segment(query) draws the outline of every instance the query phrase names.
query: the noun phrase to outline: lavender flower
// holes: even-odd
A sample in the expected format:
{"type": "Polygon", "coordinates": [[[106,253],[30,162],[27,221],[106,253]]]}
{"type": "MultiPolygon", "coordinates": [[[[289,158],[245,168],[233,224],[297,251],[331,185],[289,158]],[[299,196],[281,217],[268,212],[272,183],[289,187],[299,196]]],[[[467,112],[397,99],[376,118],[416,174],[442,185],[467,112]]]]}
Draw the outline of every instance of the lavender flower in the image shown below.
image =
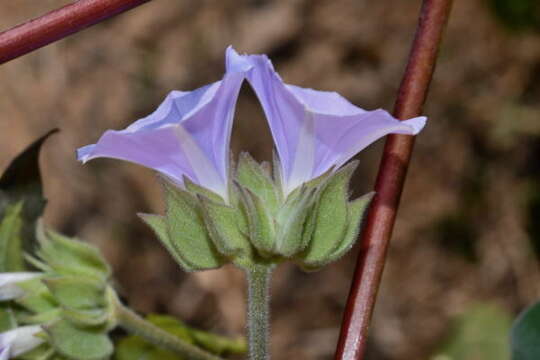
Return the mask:
{"type": "Polygon", "coordinates": [[[187,176],[192,181],[218,194],[223,198],[227,199],[229,148],[232,125],[237,96],[245,75],[247,62],[238,61],[239,57],[232,49],[228,49],[226,56],[227,70],[222,80],[189,92],[172,91],[161,105],[151,114],[135,122],[124,130],[118,131],[108,130],[96,144],[83,147],[78,150],[78,159],[84,162],[99,157],[115,158],[133,162],[156,170],[178,184],[183,184],[183,176],[187,176]]]}
{"type": "Polygon", "coordinates": [[[332,168],[337,169],[357,153],[378,139],[390,133],[415,135],[425,126],[426,118],[422,117],[399,121],[383,110],[366,111],[352,104],[335,92],[319,91],[285,84],[275,70],[266,55],[240,55],[230,47],[226,50],[226,72],[222,80],[190,92],[172,91],[156,111],[120,131],[109,130],[94,144],[78,149],[78,159],[84,162],[99,157],[115,158],[134,162],[158,171],[182,186],[184,177],[218,194],[224,199],[228,199],[229,144],[236,101],[241,84],[246,77],[256,92],[268,120],[281,164],[281,181],[286,195],[303,183],[317,177],[332,168]]]}
{"type": "Polygon", "coordinates": [[[352,104],[335,92],[319,91],[285,84],[275,71],[271,62],[266,55],[244,55],[245,67],[250,69],[247,74],[248,80],[254,89],[261,103],[270,127],[281,163],[281,174],[285,195],[303,183],[317,177],[332,168],[337,169],[357,153],[378,139],[390,133],[416,135],[425,126],[426,117],[419,117],[400,122],[384,110],[366,111],[352,104]]]}
{"type": "Polygon", "coordinates": [[[33,325],[29,326],[23,326],[1,333],[0,334],[0,360],[5,360],[16,357],[29,351],[42,344],[45,341],[40,337],[35,336],[43,329],[38,325],[33,325]]]}

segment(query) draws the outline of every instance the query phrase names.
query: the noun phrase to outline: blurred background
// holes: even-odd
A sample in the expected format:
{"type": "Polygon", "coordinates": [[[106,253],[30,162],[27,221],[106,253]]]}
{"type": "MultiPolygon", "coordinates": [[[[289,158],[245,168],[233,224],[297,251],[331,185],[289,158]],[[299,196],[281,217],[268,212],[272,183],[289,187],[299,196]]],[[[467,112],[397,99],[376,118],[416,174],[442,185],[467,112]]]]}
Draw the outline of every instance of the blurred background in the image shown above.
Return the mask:
{"type": "MultiPolygon", "coordinates": [[[[123,296],[140,312],[169,312],[195,326],[234,336],[244,333],[243,273],[231,267],[189,275],[179,269],[151,233],[136,217],[136,212],[160,212],[164,209],[160,187],[151,170],[114,160],[96,160],[84,166],[75,161],[75,148],[95,142],[106,129],[120,129],[153,111],[171,89],[189,90],[222,78],[224,50],[230,43],[240,52],[267,53],[286,82],[323,90],[335,90],[363,108],[392,108],[415,29],[421,0],[301,0],[279,1],[253,0],[157,0],[0,67],[0,168],[37,137],[55,126],[63,130],[48,141],[41,156],[48,204],[45,221],[68,235],[77,235],[99,246],[112,264],[123,296]]],[[[507,326],[516,313],[540,297],[538,264],[540,247],[540,3],[536,0],[456,0],[425,110],[431,121],[417,140],[374,318],[369,358],[375,360],[428,359],[496,359],[505,352],[507,326]],[[462,350],[464,333],[487,346],[494,354],[462,350]]],[[[273,351],[275,359],[331,359],[358,249],[354,249],[347,257],[317,273],[306,274],[287,264],[279,268],[273,281],[273,351]]],[[[233,136],[233,151],[249,150],[258,160],[270,160],[272,143],[262,112],[252,91],[245,84],[239,100],[233,136]]],[[[0,31],[69,2],[57,0],[0,1],[0,31]]],[[[354,182],[356,195],[372,190],[383,144],[382,140],[357,156],[361,163],[354,182]]]]}

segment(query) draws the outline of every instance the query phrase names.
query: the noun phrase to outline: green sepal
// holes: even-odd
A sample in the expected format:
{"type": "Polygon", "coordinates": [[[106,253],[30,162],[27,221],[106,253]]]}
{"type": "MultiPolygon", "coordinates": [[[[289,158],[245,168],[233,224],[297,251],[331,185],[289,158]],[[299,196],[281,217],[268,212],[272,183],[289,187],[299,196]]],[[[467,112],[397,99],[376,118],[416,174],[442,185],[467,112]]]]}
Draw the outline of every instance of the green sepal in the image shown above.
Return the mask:
{"type": "Polygon", "coordinates": [[[288,258],[293,256],[303,249],[305,243],[303,240],[304,225],[308,214],[316,199],[317,188],[311,189],[303,185],[300,190],[289,196],[279,211],[276,217],[277,228],[275,242],[273,252],[280,255],[288,258]]]}
{"type": "Polygon", "coordinates": [[[348,207],[349,209],[349,224],[345,236],[339,245],[329,257],[329,262],[332,262],[338,259],[350,250],[358,238],[365,216],[373,198],[375,196],[375,192],[370,192],[360,197],[349,203],[348,207]]]}
{"type": "Polygon", "coordinates": [[[24,311],[17,313],[17,318],[21,324],[25,324],[26,325],[30,324],[39,325],[53,322],[61,318],[62,309],[58,308],[54,308],[54,309],[32,314],[26,311],[24,311]]]}
{"type": "Polygon", "coordinates": [[[225,204],[218,203],[199,194],[198,198],[202,207],[206,226],[218,250],[223,254],[230,257],[245,256],[249,256],[251,249],[246,234],[248,233],[247,224],[241,211],[225,204]]]}
{"type": "Polygon", "coordinates": [[[190,193],[167,182],[164,182],[165,193],[167,206],[165,218],[169,242],[176,251],[178,255],[189,268],[195,270],[201,270],[218,268],[228,261],[217,250],[206,227],[202,210],[197,198],[190,193]]]}
{"type": "Polygon", "coordinates": [[[23,240],[21,232],[23,223],[23,221],[21,217],[23,208],[23,202],[20,201],[12,205],[6,206],[4,216],[0,224],[0,272],[13,272],[25,270],[23,251],[23,240]]]}
{"type": "Polygon", "coordinates": [[[254,247],[258,250],[259,254],[264,257],[270,257],[275,246],[275,240],[276,232],[274,219],[265,205],[262,199],[250,190],[238,184],[237,187],[241,196],[242,203],[248,220],[249,236],[250,241],[254,247]]]}
{"type": "Polygon", "coordinates": [[[14,302],[32,313],[44,313],[55,309],[59,306],[57,302],[40,278],[33,279],[17,283],[17,286],[23,290],[24,295],[14,300],[14,302]]]}
{"type": "Polygon", "coordinates": [[[72,239],[50,230],[45,230],[41,222],[37,229],[37,237],[41,247],[36,252],[42,262],[54,273],[60,275],[75,275],[85,277],[90,277],[102,281],[106,281],[110,276],[110,267],[100,253],[98,249],[86,243],[72,239]]]}
{"type": "Polygon", "coordinates": [[[102,360],[109,359],[112,354],[114,349],[113,345],[106,332],[99,328],[85,328],[79,327],[68,321],[64,320],[60,320],[52,324],[44,327],[45,330],[49,336],[49,342],[59,354],[73,360],[102,360]]]}
{"type": "Polygon", "coordinates": [[[45,343],[29,351],[22,354],[15,359],[20,360],[66,360],[66,358],[54,353],[54,349],[50,347],[48,343],[45,343]]]}
{"type": "Polygon", "coordinates": [[[281,202],[281,195],[269,174],[269,169],[262,165],[257,163],[247,152],[242,152],[239,157],[239,161],[236,172],[236,181],[242,186],[258,196],[270,213],[275,213],[277,210],[281,202]]]}
{"type": "Polygon", "coordinates": [[[281,200],[282,198],[283,200],[284,196],[283,191],[282,192],[283,186],[282,179],[281,166],[281,162],[278,155],[275,150],[272,153],[272,178],[277,190],[281,200]]]}
{"type": "Polygon", "coordinates": [[[348,194],[349,182],[358,163],[352,162],[335,173],[322,184],[321,192],[314,210],[311,212],[310,217],[316,217],[307,222],[312,228],[311,234],[307,232],[306,237],[311,236],[303,241],[309,244],[300,257],[302,262],[309,264],[313,264],[326,263],[326,261],[343,240],[349,224],[348,194]]]}
{"type": "Polygon", "coordinates": [[[72,323],[77,326],[84,327],[105,327],[112,323],[111,315],[107,309],[103,308],[90,309],[86,310],[76,310],[68,308],[61,309],[61,316],[72,323]]]}
{"type": "Polygon", "coordinates": [[[105,293],[105,283],[90,278],[67,276],[61,276],[63,277],[47,278],[42,280],[51,292],[60,305],[67,308],[86,310],[102,307],[106,304],[105,293]]]}
{"type": "Polygon", "coordinates": [[[165,217],[159,215],[138,213],[137,215],[151,228],[169,253],[182,268],[184,270],[187,272],[193,272],[191,271],[202,270],[193,267],[184,260],[181,255],[179,250],[175,246],[174,242],[171,241],[167,230],[167,225],[165,217]]]}
{"type": "Polygon", "coordinates": [[[202,195],[210,199],[219,203],[224,203],[224,199],[219,195],[212,191],[197,184],[190,180],[187,176],[183,176],[183,180],[186,190],[196,196],[198,195],[202,195]]]}
{"type": "Polygon", "coordinates": [[[370,192],[348,203],[348,210],[349,222],[346,233],[341,242],[333,251],[333,252],[321,261],[310,262],[303,259],[299,261],[299,265],[306,271],[315,271],[328,264],[337,260],[347,253],[352,248],[358,237],[365,215],[376,192],[370,192]]]}

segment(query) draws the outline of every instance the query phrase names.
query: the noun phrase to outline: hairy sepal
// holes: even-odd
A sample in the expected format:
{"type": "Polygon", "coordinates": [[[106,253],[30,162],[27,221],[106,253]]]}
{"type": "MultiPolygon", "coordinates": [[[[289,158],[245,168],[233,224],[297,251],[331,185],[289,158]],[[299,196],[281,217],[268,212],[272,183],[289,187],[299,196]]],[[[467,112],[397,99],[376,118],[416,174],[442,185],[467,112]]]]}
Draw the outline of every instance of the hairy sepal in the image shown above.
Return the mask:
{"type": "Polygon", "coordinates": [[[181,267],[181,268],[187,272],[191,272],[197,270],[201,270],[195,268],[192,266],[182,258],[181,253],[175,246],[171,240],[168,232],[166,218],[160,215],[139,213],[137,215],[152,229],[158,238],[169,253],[174,259],[181,267]]]}
{"type": "Polygon", "coordinates": [[[315,204],[317,188],[309,188],[303,185],[299,191],[289,196],[279,211],[276,217],[276,224],[277,230],[275,243],[273,251],[278,254],[284,257],[289,258],[301,251],[305,245],[303,238],[304,226],[311,207],[315,204]]]}
{"type": "Polygon", "coordinates": [[[349,220],[346,232],[341,241],[333,251],[325,257],[311,262],[310,259],[303,258],[297,263],[306,271],[315,271],[326,265],[338,260],[348,252],[353,246],[358,238],[364,220],[372,200],[376,192],[370,192],[348,203],[348,212],[349,220]]]}
{"type": "Polygon", "coordinates": [[[309,219],[306,223],[304,241],[308,245],[299,257],[303,263],[310,264],[317,264],[324,263],[330,257],[343,241],[350,223],[355,221],[349,212],[348,194],[349,184],[353,173],[357,166],[357,163],[353,162],[333,174],[329,177],[318,184],[319,192],[316,203],[309,215],[309,219]]]}
{"type": "Polygon", "coordinates": [[[174,249],[177,254],[176,259],[183,259],[179,264],[189,271],[218,268],[228,261],[217,250],[211,238],[206,226],[202,208],[196,196],[167,182],[164,183],[166,202],[166,210],[165,219],[168,238],[162,236],[162,241],[168,249],[174,249]]]}
{"type": "Polygon", "coordinates": [[[272,256],[272,252],[275,247],[275,240],[276,232],[274,218],[268,209],[265,205],[263,200],[249,189],[243,187],[239,184],[236,185],[238,189],[244,210],[248,220],[249,236],[251,243],[258,251],[261,256],[266,258],[272,256]]]}
{"type": "Polygon", "coordinates": [[[247,223],[244,218],[244,214],[237,208],[221,203],[216,202],[204,196],[200,195],[198,197],[203,213],[206,226],[211,237],[219,252],[235,260],[239,260],[243,262],[251,257],[251,247],[247,236],[248,230],[247,223]]]}
{"type": "Polygon", "coordinates": [[[273,214],[278,208],[281,202],[281,194],[270,175],[268,166],[258,164],[248,153],[244,152],[240,154],[240,155],[236,173],[236,182],[259,197],[269,212],[273,214]]]}

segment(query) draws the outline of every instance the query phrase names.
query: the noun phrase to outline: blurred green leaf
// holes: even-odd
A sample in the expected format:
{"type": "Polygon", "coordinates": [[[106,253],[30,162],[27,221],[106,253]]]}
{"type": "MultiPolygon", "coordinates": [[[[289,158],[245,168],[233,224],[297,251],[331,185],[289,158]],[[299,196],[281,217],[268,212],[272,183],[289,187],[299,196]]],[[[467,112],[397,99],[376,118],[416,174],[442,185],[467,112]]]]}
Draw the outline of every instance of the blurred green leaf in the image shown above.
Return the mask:
{"type": "MultiPolygon", "coordinates": [[[[39,166],[39,156],[41,147],[48,137],[59,130],[55,129],[40,137],[15,158],[0,177],[0,219],[4,219],[12,211],[15,204],[22,203],[22,209],[20,213],[21,223],[21,236],[23,249],[31,251],[33,243],[35,239],[35,228],[36,222],[43,212],[46,202],[43,196],[41,176],[39,166]]],[[[0,262],[0,271],[15,271],[0,262]]],[[[2,258],[6,254],[0,254],[2,258]]],[[[0,241],[5,241],[1,237],[0,241]]],[[[7,245],[1,245],[5,248],[7,245]]]]}
{"type": "Polygon", "coordinates": [[[11,272],[24,271],[25,269],[21,235],[22,225],[22,220],[21,216],[23,205],[22,201],[8,206],[5,210],[5,215],[0,222],[0,272],[11,272]]]}
{"type": "Polygon", "coordinates": [[[60,320],[44,327],[49,337],[50,343],[59,354],[70,359],[85,360],[102,360],[107,359],[112,355],[114,348],[112,343],[109,338],[107,333],[100,328],[84,328],[75,326],[68,321],[60,320]]]}
{"type": "Polygon", "coordinates": [[[13,311],[8,303],[0,303],[0,333],[14,328],[17,326],[17,322],[14,315],[13,311]]]}
{"type": "Polygon", "coordinates": [[[537,0],[488,0],[496,17],[505,25],[509,28],[515,30],[524,30],[529,29],[540,30],[540,2],[537,0]]]}
{"type": "MultiPolygon", "coordinates": [[[[232,339],[225,337],[194,329],[184,324],[176,318],[169,316],[152,314],[147,316],[148,321],[166,331],[182,339],[187,342],[198,346],[217,355],[242,354],[247,351],[247,345],[244,339],[240,338],[236,339],[232,339]]],[[[184,359],[171,352],[156,347],[152,344],[137,336],[129,336],[120,340],[116,345],[115,360],[182,360],[184,359]]]]}
{"type": "Polygon", "coordinates": [[[535,360],[540,359],[540,301],[522,312],[515,321],[512,328],[511,333],[512,360],[535,360]]]}
{"type": "Polygon", "coordinates": [[[134,336],[130,336],[122,339],[116,344],[116,350],[114,356],[115,360],[183,360],[182,358],[169,351],[160,349],[142,339],[142,338],[134,336]]]}
{"type": "Polygon", "coordinates": [[[510,360],[510,348],[508,339],[508,335],[511,324],[511,319],[509,315],[498,307],[493,305],[479,304],[470,308],[458,317],[454,322],[453,328],[445,343],[431,360],[510,360]]]}

